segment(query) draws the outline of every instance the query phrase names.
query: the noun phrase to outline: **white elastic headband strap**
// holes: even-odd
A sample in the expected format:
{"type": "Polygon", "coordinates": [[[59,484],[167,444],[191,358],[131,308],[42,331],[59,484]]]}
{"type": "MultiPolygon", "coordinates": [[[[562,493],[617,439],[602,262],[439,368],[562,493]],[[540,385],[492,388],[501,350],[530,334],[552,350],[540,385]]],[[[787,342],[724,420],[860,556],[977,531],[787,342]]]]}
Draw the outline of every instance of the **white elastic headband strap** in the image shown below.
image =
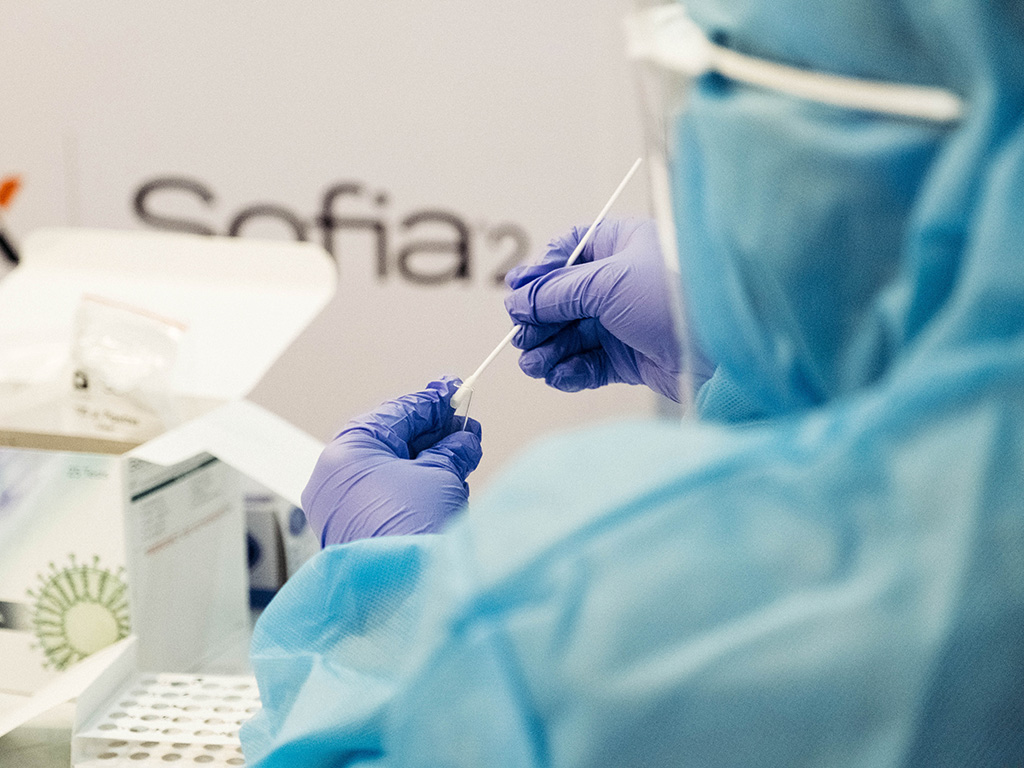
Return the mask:
{"type": "Polygon", "coordinates": [[[733,80],[788,94],[800,98],[842,107],[945,123],[959,120],[963,113],[963,102],[957,95],[943,89],[887,83],[812,72],[744,55],[712,43],[688,16],[681,5],[675,3],[644,10],[631,15],[626,20],[628,52],[631,58],[650,62],[694,78],[713,72],[733,80]]]}

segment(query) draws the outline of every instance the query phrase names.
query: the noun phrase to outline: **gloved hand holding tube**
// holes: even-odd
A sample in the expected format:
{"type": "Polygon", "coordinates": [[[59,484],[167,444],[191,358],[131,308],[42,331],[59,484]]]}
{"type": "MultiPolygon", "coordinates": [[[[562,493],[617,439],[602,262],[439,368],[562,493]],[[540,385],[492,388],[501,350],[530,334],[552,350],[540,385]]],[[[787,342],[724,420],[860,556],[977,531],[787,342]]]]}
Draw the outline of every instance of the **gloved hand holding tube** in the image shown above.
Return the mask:
{"type": "MultiPolygon", "coordinates": [[[[523,351],[519,366],[530,377],[543,378],[553,388],[568,392],[597,388],[612,383],[642,384],[678,402],[683,353],[674,324],[670,290],[653,220],[634,219],[603,221],[573,267],[561,269],[586,230],[578,227],[550,244],[548,252],[539,264],[514,268],[505,279],[513,291],[504,301],[512,321],[522,327],[511,343],[523,351]]],[[[702,354],[693,339],[684,339],[691,355],[691,371],[697,387],[713,375],[715,365],[702,354]]]]}
{"type": "Polygon", "coordinates": [[[437,532],[468,502],[469,490],[465,479],[477,467],[482,456],[480,423],[469,418],[464,431],[461,418],[456,420],[449,401],[462,381],[447,377],[429,383],[425,389],[381,404],[375,411],[353,419],[324,450],[303,493],[302,502],[307,519],[324,546],[375,536],[437,532]]]}

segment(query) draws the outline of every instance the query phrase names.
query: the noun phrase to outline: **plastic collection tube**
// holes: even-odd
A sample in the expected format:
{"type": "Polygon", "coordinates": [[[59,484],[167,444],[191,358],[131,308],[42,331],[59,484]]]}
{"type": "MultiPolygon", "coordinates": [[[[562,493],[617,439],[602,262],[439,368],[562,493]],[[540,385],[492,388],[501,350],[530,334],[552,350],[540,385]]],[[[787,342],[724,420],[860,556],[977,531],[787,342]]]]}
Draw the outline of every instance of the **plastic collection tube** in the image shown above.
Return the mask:
{"type": "MultiPolygon", "coordinates": [[[[464,417],[463,427],[468,419],[468,409],[474,386],[479,377],[504,348],[509,345],[521,326],[515,325],[502,340],[487,356],[477,369],[465,380],[452,397],[451,404],[456,413],[464,417]],[[465,406],[460,413],[461,406],[465,406]]],[[[639,167],[642,162],[642,158],[638,158],[627,173],[573,251],[565,265],[567,267],[574,263],[592,238],[597,228],[639,167]]]]}

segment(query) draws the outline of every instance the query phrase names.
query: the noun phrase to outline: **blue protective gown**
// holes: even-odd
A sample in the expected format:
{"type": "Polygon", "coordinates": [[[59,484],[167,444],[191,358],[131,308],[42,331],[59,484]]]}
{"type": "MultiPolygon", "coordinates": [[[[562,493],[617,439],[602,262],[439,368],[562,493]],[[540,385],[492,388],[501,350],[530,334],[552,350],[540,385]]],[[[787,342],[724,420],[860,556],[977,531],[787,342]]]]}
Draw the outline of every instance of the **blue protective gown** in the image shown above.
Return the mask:
{"type": "Polygon", "coordinates": [[[707,422],[683,427],[648,422],[607,426],[549,440],[519,460],[444,535],[376,539],[325,550],[288,583],[258,624],[252,655],[266,709],[243,732],[247,756],[263,765],[484,766],[999,766],[1024,764],[1024,102],[1021,4],[981,0],[693,0],[690,13],[717,41],[753,55],[834,73],[948,87],[967,99],[968,117],[954,128],[853,113],[711,79],[701,83],[677,129],[676,211],[688,299],[706,346],[722,366],[700,395],[707,422]]]}

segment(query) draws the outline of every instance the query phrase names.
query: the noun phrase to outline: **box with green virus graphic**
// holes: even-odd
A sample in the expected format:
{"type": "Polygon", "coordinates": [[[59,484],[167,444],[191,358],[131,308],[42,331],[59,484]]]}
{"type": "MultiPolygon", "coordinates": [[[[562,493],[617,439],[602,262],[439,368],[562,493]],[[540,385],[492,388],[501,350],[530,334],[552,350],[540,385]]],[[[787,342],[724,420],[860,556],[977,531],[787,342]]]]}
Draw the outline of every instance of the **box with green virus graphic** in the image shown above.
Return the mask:
{"type": "Polygon", "coordinates": [[[244,578],[237,557],[243,532],[233,489],[236,480],[225,464],[206,452],[167,467],[104,454],[1,448],[0,462],[5,488],[0,515],[0,691],[29,693],[75,662],[134,631],[150,635],[149,648],[164,658],[163,642],[178,643],[195,651],[216,644],[211,640],[244,629],[246,617],[229,595],[244,578]],[[199,581],[188,570],[198,566],[206,570],[199,581]],[[168,638],[162,630],[163,621],[175,624],[168,638]],[[131,594],[128,587],[130,568],[135,578],[131,594]],[[189,567],[180,567],[177,559],[187,556],[189,567]],[[133,597],[146,601],[132,609],[133,597]],[[155,581],[165,594],[152,592],[155,581]]]}
{"type": "Polygon", "coordinates": [[[248,392],[333,295],[337,271],[327,254],[315,245],[155,233],[65,229],[41,231],[24,240],[21,265],[0,283],[0,693],[31,694],[68,666],[131,632],[138,638],[138,655],[145,668],[184,673],[197,669],[248,630],[248,582],[245,541],[245,490],[255,483],[271,497],[294,505],[323,444],[246,399],[248,392]],[[175,319],[185,331],[170,382],[177,419],[145,442],[70,430],[51,419],[54,372],[67,371],[60,355],[67,355],[77,306],[85,295],[97,295],[175,319]]]}
{"type": "Polygon", "coordinates": [[[0,448],[0,617],[0,659],[19,659],[19,663],[9,667],[0,660],[0,690],[21,691],[34,689],[43,681],[42,667],[62,668],[80,655],[96,650],[127,634],[130,624],[125,569],[123,528],[108,530],[102,510],[120,508],[120,487],[109,479],[115,469],[107,456],[0,448]],[[64,551],[55,548],[53,538],[59,532],[64,551]],[[98,514],[76,514],[82,508],[102,511],[98,514]]]}

